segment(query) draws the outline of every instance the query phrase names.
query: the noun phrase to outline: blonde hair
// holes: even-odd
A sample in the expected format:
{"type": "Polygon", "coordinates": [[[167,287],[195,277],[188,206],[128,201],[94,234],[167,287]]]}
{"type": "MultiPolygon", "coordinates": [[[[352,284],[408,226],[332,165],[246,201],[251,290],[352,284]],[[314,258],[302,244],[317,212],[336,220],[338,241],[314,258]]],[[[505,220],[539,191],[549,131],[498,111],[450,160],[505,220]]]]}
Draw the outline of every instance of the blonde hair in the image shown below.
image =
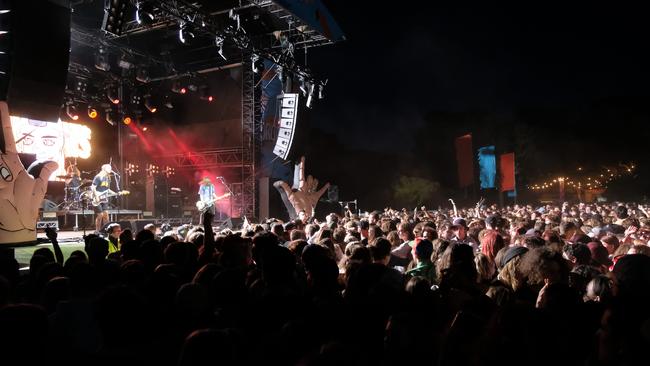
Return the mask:
{"type": "Polygon", "coordinates": [[[522,287],[525,282],[518,270],[518,266],[521,261],[522,256],[517,256],[511,260],[502,268],[497,277],[504,284],[514,291],[516,291],[522,287]]]}

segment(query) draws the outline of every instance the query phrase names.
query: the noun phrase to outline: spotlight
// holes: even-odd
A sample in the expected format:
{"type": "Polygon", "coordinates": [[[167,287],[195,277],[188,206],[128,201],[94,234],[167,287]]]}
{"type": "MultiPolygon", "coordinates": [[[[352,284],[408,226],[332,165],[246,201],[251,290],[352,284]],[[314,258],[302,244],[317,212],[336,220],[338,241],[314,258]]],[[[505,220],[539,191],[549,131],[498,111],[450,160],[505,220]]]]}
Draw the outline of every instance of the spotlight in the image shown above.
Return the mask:
{"type": "Polygon", "coordinates": [[[127,116],[126,115],[123,119],[123,123],[126,125],[130,125],[132,122],[132,121],[131,117],[127,116]]]}
{"type": "Polygon", "coordinates": [[[139,105],[141,101],[141,97],[139,94],[135,93],[133,93],[131,97],[131,105],[134,106],[134,107],[139,105]]]}
{"type": "Polygon", "coordinates": [[[147,3],[139,0],[136,4],[136,22],[139,24],[143,24],[147,25],[153,22],[154,18],[153,11],[153,6],[151,3],[147,3]]]}
{"type": "Polygon", "coordinates": [[[105,117],[106,115],[106,122],[113,126],[115,126],[115,124],[116,122],[112,111],[109,109],[110,110],[106,110],[105,117]]]}
{"type": "Polygon", "coordinates": [[[258,73],[259,71],[258,63],[259,59],[259,56],[256,54],[252,54],[251,59],[252,70],[254,73],[258,73]]]}
{"type": "Polygon", "coordinates": [[[116,105],[120,103],[120,99],[118,98],[114,89],[115,88],[109,87],[107,90],[107,96],[111,103],[116,104],[116,105]]]}
{"type": "Polygon", "coordinates": [[[176,93],[181,94],[185,94],[187,93],[187,89],[181,85],[181,84],[180,80],[175,80],[172,85],[172,86],[171,90],[176,93]]]}
{"type": "Polygon", "coordinates": [[[164,106],[168,108],[169,109],[173,109],[174,107],[169,97],[169,95],[166,95],[165,98],[164,102],[164,106]]]}
{"type": "Polygon", "coordinates": [[[308,93],[307,91],[308,97],[307,96],[306,106],[309,108],[311,108],[313,99],[314,89],[314,84],[312,83],[308,83],[307,85],[308,93]]]}
{"type": "Polygon", "coordinates": [[[327,80],[324,81],[326,82],[324,82],[319,85],[318,92],[318,98],[322,100],[323,98],[324,100],[324,88],[327,82],[327,80]]]}
{"type": "Polygon", "coordinates": [[[183,21],[180,22],[179,35],[179,39],[181,43],[186,44],[187,41],[194,38],[195,37],[193,33],[190,25],[183,21]]]}
{"type": "Polygon", "coordinates": [[[143,103],[145,107],[149,112],[154,113],[157,111],[157,107],[152,103],[150,94],[144,97],[144,103],[143,103]]]}
{"type": "Polygon", "coordinates": [[[148,129],[147,125],[146,127],[145,125],[143,128],[142,126],[142,131],[146,132],[148,129]]]}
{"type": "Polygon", "coordinates": [[[215,41],[216,45],[218,48],[218,53],[224,60],[228,60],[227,59],[224,54],[223,51],[224,38],[220,36],[216,36],[215,41]]]}
{"type": "Polygon", "coordinates": [[[101,46],[95,56],[95,68],[102,71],[107,72],[110,70],[110,66],[107,51],[103,48],[101,46]]]}
{"type": "Polygon", "coordinates": [[[76,83],[75,87],[76,91],[82,94],[83,94],[86,92],[88,85],[88,81],[84,78],[78,77],[76,81],[76,83]]]}
{"type": "Polygon", "coordinates": [[[299,75],[300,89],[300,90],[302,93],[302,94],[304,98],[307,94],[308,88],[307,84],[303,75],[299,75]]]}
{"type": "Polygon", "coordinates": [[[71,119],[75,121],[79,119],[79,116],[74,105],[70,104],[67,104],[66,107],[66,113],[71,119]]]}
{"type": "Polygon", "coordinates": [[[147,83],[150,81],[150,77],[148,76],[148,72],[146,68],[143,65],[136,70],[136,80],[142,83],[147,83]]]}
{"type": "Polygon", "coordinates": [[[133,64],[132,57],[126,53],[123,53],[118,62],[118,66],[121,68],[126,69],[130,69],[134,66],[133,64]]]}
{"type": "Polygon", "coordinates": [[[212,102],[214,98],[213,97],[210,92],[210,90],[209,86],[205,85],[200,87],[200,99],[205,100],[209,101],[207,102],[212,102]]]}
{"type": "Polygon", "coordinates": [[[90,118],[93,119],[97,118],[98,114],[98,111],[94,108],[90,106],[88,106],[88,108],[87,113],[90,118]]]}

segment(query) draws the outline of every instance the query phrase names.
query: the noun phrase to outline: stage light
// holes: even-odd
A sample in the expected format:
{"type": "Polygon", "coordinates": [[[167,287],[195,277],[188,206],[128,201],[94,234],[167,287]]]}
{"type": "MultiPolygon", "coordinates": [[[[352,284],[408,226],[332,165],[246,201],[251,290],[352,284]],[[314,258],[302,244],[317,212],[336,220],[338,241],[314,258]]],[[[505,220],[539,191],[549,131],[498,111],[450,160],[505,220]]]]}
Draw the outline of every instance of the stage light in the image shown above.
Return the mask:
{"type": "Polygon", "coordinates": [[[209,101],[207,102],[212,102],[214,98],[213,97],[210,92],[210,90],[209,86],[205,85],[200,87],[200,99],[205,100],[209,101]]]}
{"type": "Polygon", "coordinates": [[[79,116],[74,105],[68,104],[66,106],[66,113],[71,119],[75,121],[79,119],[79,116]]]}
{"type": "Polygon", "coordinates": [[[182,86],[180,80],[176,80],[172,83],[172,87],[171,90],[176,93],[179,94],[186,94],[188,89],[182,86]]]}
{"type": "Polygon", "coordinates": [[[193,33],[190,25],[183,21],[180,22],[179,33],[179,39],[181,43],[186,44],[187,42],[195,37],[193,33]]]}
{"type": "Polygon", "coordinates": [[[136,80],[142,83],[147,83],[150,81],[150,77],[148,76],[148,72],[146,68],[143,65],[136,70],[136,80]]]}
{"type": "Polygon", "coordinates": [[[93,119],[97,118],[98,114],[98,111],[94,108],[90,106],[88,106],[88,108],[87,113],[90,118],[93,119]]]}
{"type": "Polygon", "coordinates": [[[76,83],[75,88],[78,93],[83,94],[86,92],[88,84],[88,81],[84,78],[78,77],[76,81],[76,83]]]}
{"type": "Polygon", "coordinates": [[[103,47],[100,47],[98,51],[95,55],[95,68],[102,71],[107,72],[110,70],[110,66],[107,52],[106,51],[103,47]]]}
{"type": "Polygon", "coordinates": [[[133,93],[131,97],[131,105],[135,107],[139,106],[139,105],[141,102],[141,97],[139,94],[135,93],[133,93]]]}
{"type": "Polygon", "coordinates": [[[147,25],[152,23],[154,19],[153,10],[153,4],[141,1],[136,2],[136,22],[139,24],[143,24],[147,25]]]}
{"type": "Polygon", "coordinates": [[[116,105],[120,103],[120,99],[117,96],[115,90],[111,87],[110,86],[107,90],[107,96],[111,103],[116,104],[116,105]]]}
{"type": "Polygon", "coordinates": [[[144,103],[143,103],[145,107],[149,112],[154,113],[157,111],[157,107],[152,103],[150,94],[144,97],[144,103]]]}
{"type": "Polygon", "coordinates": [[[126,125],[130,125],[132,122],[132,121],[131,117],[127,116],[126,115],[123,119],[123,123],[126,125]]]}
{"type": "Polygon", "coordinates": [[[129,54],[125,53],[123,53],[118,62],[118,66],[121,68],[126,69],[131,69],[134,65],[132,59],[132,58],[129,54]]]}
{"type": "Polygon", "coordinates": [[[146,132],[148,129],[147,125],[146,127],[145,125],[143,128],[142,126],[142,131],[146,132]]]}
{"type": "Polygon", "coordinates": [[[223,50],[224,38],[219,36],[216,36],[215,41],[216,45],[218,48],[218,53],[224,60],[228,60],[227,59],[224,54],[223,50]]]}
{"type": "Polygon", "coordinates": [[[302,93],[302,94],[304,98],[307,94],[307,84],[303,75],[299,75],[298,80],[299,78],[300,86],[300,90],[302,93]]]}
{"type": "Polygon", "coordinates": [[[106,111],[105,116],[106,122],[113,126],[115,126],[115,120],[112,112],[110,109],[106,111]]]}
{"type": "Polygon", "coordinates": [[[308,95],[306,103],[307,108],[311,108],[312,106],[314,90],[314,84],[312,83],[308,83],[308,88],[307,86],[308,91],[308,95]]]}
{"type": "Polygon", "coordinates": [[[252,54],[251,59],[252,72],[257,73],[260,71],[258,66],[259,56],[256,54],[252,54]]]}
{"type": "Polygon", "coordinates": [[[324,90],[323,92],[324,86],[322,85],[321,84],[318,88],[318,99],[320,100],[324,99],[324,90]]]}

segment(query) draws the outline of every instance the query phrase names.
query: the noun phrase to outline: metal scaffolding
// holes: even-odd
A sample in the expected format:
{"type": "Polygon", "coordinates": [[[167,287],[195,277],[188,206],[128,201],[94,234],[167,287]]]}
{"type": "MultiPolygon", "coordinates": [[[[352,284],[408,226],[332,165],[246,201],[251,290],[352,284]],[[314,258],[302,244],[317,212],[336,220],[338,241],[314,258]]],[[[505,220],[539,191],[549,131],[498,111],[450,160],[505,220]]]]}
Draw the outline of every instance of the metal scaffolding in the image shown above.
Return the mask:
{"type": "Polygon", "coordinates": [[[233,212],[240,212],[242,217],[252,218],[257,217],[258,210],[256,194],[257,190],[256,167],[259,161],[261,137],[260,89],[258,86],[260,76],[252,71],[252,63],[250,55],[243,54],[242,77],[242,151],[241,178],[242,186],[240,199],[234,199],[235,204],[241,206],[233,208],[233,212]]]}
{"type": "Polygon", "coordinates": [[[242,164],[243,148],[228,148],[224,149],[214,149],[163,156],[162,158],[170,159],[175,163],[175,167],[179,169],[190,168],[211,168],[215,167],[232,168],[236,168],[241,167],[242,164]]]}

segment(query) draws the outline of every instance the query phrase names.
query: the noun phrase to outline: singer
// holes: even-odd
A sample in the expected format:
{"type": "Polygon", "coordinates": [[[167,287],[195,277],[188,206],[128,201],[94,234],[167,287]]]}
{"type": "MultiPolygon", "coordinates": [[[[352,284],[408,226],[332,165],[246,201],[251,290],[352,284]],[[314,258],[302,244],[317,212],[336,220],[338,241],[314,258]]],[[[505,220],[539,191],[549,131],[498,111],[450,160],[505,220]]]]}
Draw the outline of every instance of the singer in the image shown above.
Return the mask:
{"type": "Polygon", "coordinates": [[[104,225],[109,223],[108,206],[108,201],[106,197],[102,197],[104,192],[109,191],[111,182],[110,175],[112,172],[112,168],[110,164],[103,164],[100,171],[94,178],[91,187],[93,204],[96,215],[95,221],[96,227],[96,232],[100,233],[104,225]]]}

